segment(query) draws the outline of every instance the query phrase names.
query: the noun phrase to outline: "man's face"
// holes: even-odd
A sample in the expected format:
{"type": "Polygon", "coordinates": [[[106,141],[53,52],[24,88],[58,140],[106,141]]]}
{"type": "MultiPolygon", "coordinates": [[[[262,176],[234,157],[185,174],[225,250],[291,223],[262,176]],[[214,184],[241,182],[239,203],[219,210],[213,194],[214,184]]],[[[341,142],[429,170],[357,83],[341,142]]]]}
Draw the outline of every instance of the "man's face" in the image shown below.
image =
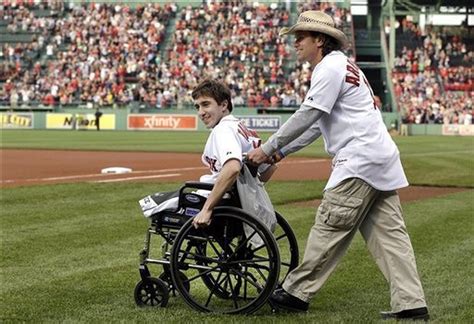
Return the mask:
{"type": "Polygon", "coordinates": [[[318,45],[318,39],[313,37],[310,32],[304,31],[297,31],[295,34],[295,47],[298,59],[301,62],[308,62],[312,64],[316,60],[318,51],[322,51],[318,45]]]}
{"type": "Polygon", "coordinates": [[[208,129],[214,128],[220,121],[223,117],[229,114],[227,107],[227,102],[225,101],[219,105],[212,97],[202,96],[194,100],[194,106],[196,109],[199,117],[203,122],[208,129]]]}

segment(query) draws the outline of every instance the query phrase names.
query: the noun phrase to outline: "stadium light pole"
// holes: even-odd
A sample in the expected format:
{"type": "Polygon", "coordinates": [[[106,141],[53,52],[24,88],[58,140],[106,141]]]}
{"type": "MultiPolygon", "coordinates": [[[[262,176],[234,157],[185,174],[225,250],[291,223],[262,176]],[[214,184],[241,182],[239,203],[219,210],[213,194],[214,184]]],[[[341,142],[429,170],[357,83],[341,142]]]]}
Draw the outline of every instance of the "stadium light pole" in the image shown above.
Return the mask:
{"type": "Polygon", "coordinates": [[[395,31],[395,11],[394,13],[395,7],[394,0],[388,0],[389,12],[390,25],[389,42],[389,66],[391,70],[394,68],[394,64],[396,48],[395,39],[396,34],[395,31]]]}

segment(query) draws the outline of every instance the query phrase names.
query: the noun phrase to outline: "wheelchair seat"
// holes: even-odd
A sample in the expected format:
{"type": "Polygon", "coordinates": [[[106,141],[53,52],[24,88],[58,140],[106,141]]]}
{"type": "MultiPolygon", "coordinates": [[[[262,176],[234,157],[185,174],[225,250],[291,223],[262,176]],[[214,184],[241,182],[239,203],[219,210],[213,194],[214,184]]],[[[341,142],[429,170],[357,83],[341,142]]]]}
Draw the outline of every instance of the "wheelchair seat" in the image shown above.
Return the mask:
{"type": "MultiPolygon", "coordinates": [[[[161,193],[159,192],[141,199],[140,204],[144,213],[145,217],[151,217],[152,223],[160,228],[164,227],[178,229],[188,221],[192,217],[196,216],[202,209],[207,198],[203,194],[212,190],[213,184],[201,182],[187,181],[178,191],[161,193]]],[[[217,206],[225,206],[240,207],[240,202],[235,184],[224,196],[217,206]]]]}

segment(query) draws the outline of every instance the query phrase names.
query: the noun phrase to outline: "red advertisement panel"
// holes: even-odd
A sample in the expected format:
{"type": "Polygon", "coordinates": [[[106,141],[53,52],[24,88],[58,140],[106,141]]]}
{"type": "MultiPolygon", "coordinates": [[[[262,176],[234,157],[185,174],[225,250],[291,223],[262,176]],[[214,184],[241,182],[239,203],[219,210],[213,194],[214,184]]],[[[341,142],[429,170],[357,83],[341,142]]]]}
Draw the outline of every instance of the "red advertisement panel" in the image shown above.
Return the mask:
{"type": "Polygon", "coordinates": [[[128,129],[133,130],[197,130],[197,116],[193,115],[165,114],[132,114],[128,116],[128,129]]]}

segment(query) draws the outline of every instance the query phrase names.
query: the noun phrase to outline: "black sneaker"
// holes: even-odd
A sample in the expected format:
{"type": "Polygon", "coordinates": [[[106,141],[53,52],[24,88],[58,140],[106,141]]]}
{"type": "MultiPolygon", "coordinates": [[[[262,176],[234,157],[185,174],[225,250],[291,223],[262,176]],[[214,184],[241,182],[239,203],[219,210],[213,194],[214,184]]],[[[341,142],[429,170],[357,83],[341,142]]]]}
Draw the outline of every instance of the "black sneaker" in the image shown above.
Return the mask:
{"type": "Polygon", "coordinates": [[[274,291],[270,298],[270,302],[279,308],[294,312],[303,312],[307,311],[309,307],[309,303],[305,302],[297,297],[293,296],[288,293],[282,288],[281,288],[274,291]]]}
{"type": "Polygon", "coordinates": [[[381,312],[381,315],[382,319],[387,320],[391,319],[400,320],[421,320],[428,321],[429,319],[429,315],[428,311],[426,307],[420,307],[422,308],[417,308],[404,310],[399,312],[381,312]]]}

